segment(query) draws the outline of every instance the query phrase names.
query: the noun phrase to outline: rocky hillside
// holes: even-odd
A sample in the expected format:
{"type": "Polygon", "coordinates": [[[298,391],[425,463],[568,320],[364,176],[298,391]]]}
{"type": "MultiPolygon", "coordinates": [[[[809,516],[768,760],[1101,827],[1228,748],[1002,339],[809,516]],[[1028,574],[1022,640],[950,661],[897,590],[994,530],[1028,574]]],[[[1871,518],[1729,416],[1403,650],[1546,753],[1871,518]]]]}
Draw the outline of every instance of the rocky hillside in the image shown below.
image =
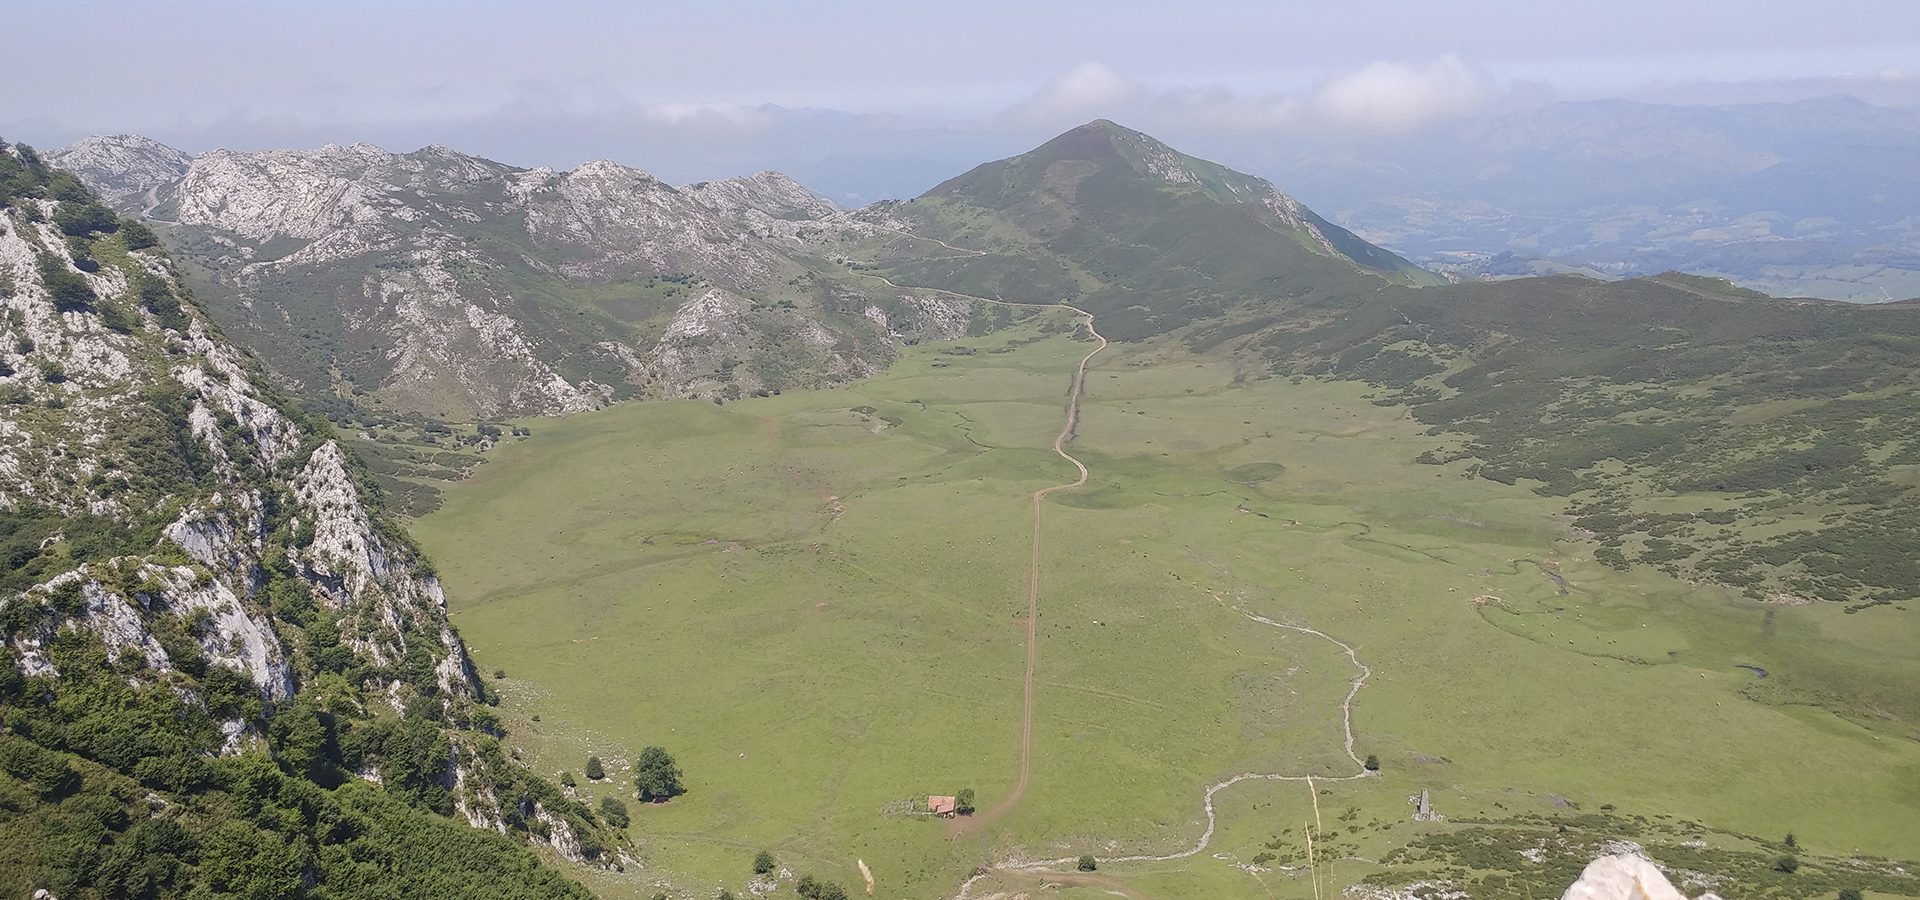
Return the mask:
{"type": "MultiPolygon", "coordinates": [[[[0,145],[0,543],[7,561],[0,588],[0,809],[6,809],[0,894],[20,897],[44,887],[61,896],[173,896],[198,888],[204,896],[301,896],[328,884],[350,884],[410,838],[431,835],[448,843],[450,877],[502,884],[501,896],[566,896],[579,891],[503,839],[443,824],[434,811],[493,833],[547,842],[568,856],[610,858],[612,838],[591,812],[501,758],[486,692],[448,618],[440,584],[326,425],[291,410],[250,355],[228,343],[187,291],[147,227],[118,219],[72,176],[50,168],[27,148],[0,145]]],[[[284,197],[276,229],[355,208],[336,197],[284,197]]]]}
{"type": "Polygon", "coordinates": [[[945,334],[910,315],[882,322],[867,311],[900,304],[869,282],[841,278],[809,253],[804,236],[857,225],[790,180],[771,173],[677,189],[629,167],[601,160],[565,172],[519,169],[434,146],[400,155],[367,145],[329,146],[310,151],[211,152],[192,158],[170,179],[166,153],[138,138],[92,138],[57,155],[118,201],[121,212],[145,215],[164,235],[214,315],[238,342],[263,356],[283,387],[336,416],[414,415],[464,421],[511,415],[570,413],[631,397],[734,396],[860,377],[889,362],[899,341],[945,334]]]}
{"type": "Polygon", "coordinates": [[[148,138],[130,135],[90,137],[49,156],[49,162],[61,169],[72,173],[97,192],[107,205],[126,211],[144,210],[159,201],[152,195],[156,189],[177,180],[187,172],[191,162],[189,155],[148,138]]]}

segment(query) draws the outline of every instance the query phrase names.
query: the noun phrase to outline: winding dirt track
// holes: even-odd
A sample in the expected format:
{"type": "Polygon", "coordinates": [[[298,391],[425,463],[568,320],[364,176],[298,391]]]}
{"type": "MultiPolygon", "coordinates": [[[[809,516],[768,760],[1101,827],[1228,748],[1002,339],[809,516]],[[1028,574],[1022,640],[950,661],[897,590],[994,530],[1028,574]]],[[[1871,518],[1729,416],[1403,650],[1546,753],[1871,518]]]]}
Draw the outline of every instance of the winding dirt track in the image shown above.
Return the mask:
{"type": "MultiPolygon", "coordinates": [[[[1015,786],[999,803],[987,810],[955,821],[950,833],[956,835],[986,827],[1018,806],[1030,784],[1035,697],[1035,682],[1041,551],[1041,512],[1045,499],[1052,493],[1084,486],[1091,474],[1085,464],[1064,450],[1076,431],[1086,372],[1093,358],[1109,346],[1109,341],[1098,332],[1093,313],[1067,303],[1022,303],[926,287],[904,287],[881,275],[859,272],[897,289],[933,292],[979,302],[1015,307],[1068,309],[1078,315],[1097,345],[1078,362],[1071,384],[1063,426],[1052,443],[1052,452],[1076,467],[1076,480],[1039,489],[1031,493],[1031,540],[1027,611],[1025,618],[1025,653],[1019,771],[1015,786]]],[[[956,247],[939,240],[896,231],[900,235],[930,241],[948,249],[972,256],[984,255],[983,251],[956,247]]]]}
{"type": "Polygon", "coordinates": [[[1063,449],[1076,430],[1086,371],[1091,360],[1109,345],[1107,339],[1095,329],[1093,314],[1063,303],[1057,305],[1078,312],[1098,345],[1080,360],[1071,385],[1065,423],[1052,444],[1053,452],[1076,467],[1078,475],[1074,481],[1032,491],[1031,541],[1026,630],[1026,653],[1020,746],[1020,768],[1015,786],[1002,801],[986,812],[961,820],[966,828],[983,827],[1015,808],[1022,800],[1030,781],[1035,692],[1035,674],[1037,650],[1037,625],[1041,560],[1041,512],[1045,498],[1054,492],[1085,486],[1090,474],[1086,466],[1063,449]]]}
{"type": "MultiPolygon", "coordinates": [[[[1087,466],[1064,449],[1076,431],[1087,369],[1093,358],[1108,347],[1109,341],[1097,331],[1094,314],[1068,303],[1021,303],[934,288],[901,286],[882,275],[858,272],[897,289],[924,291],[975,301],[1015,307],[1067,309],[1079,315],[1098,345],[1078,362],[1071,385],[1064,423],[1051,449],[1077,469],[1077,479],[1031,492],[1032,522],[1026,632],[1026,660],[1023,690],[1020,767],[1015,787],[990,810],[955,822],[953,835],[983,828],[1018,807],[1030,783],[1034,712],[1041,547],[1041,512],[1044,501],[1051,493],[1083,487],[1091,476],[1087,466]]],[[[1187,849],[1163,855],[1142,854],[1108,857],[1106,863],[1173,861],[1201,854],[1210,845],[1218,824],[1214,800],[1218,792],[1246,781],[1304,782],[1311,793],[1314,782],[1348,782],[1369,778],[1362,759],[1356,754],[1352,720],[1352,705],[1374,669],[1360,661],[1352,646],[1311,627],[1282,622],[1232,606],[1237,613],[1254,623],[1319,637],[1338,646],[1357,670],[1342,704],[1344,751],[1356,768],[1352,775],[1334,776],[1276,773],[1242,773],[1210,784],[1202,794],[1206,826],[1196,843],[1187,849]]],[[[994,868],[1029,875],[1076,876],[1054,870],[1076,864],[1076,856],[1050,860],[1009,860],[994,868]]],[[[938,240],[891,229],[881,229],[906,237],[927,241],[969,256],[986,255],[983,251],[957,247],[938,240]]],[[[954,900],[967,900],[974,885],[989,874],[984,871],[965,880],[954,900]]]]}

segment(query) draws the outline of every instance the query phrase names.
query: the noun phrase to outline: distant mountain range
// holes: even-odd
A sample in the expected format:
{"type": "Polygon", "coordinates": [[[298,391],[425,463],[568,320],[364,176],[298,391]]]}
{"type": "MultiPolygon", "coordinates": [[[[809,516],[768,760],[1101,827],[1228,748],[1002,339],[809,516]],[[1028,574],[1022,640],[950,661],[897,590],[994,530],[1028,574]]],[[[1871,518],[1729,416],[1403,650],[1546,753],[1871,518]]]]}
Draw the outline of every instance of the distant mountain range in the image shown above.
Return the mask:
{"type": "Polygon", "coordinates": [[[1503,253],[1609,276],[1650,274],[1673,269],[1720,275],[1772,294],[1874,302],[1920,295],[1920,109],[1876,107],[1845,96],[1791,103],[1708,107],[1609,101],[1566,103],[1392,139],[1230,148],[1241,164],[1280,179],[1338,223],[1427,265],[1467,275],[1504,273],[1491,259],[1503,253]]]}
{"type": "MultiPolygon", "coordinates": [[[[165,234],[189,281],[235,339],[259,353],[285,388],[335,415],[414,415],[453,420],[575,412],[629,397],[732,397],[861,377],[888,364],[900,344],[963,334],[987,312],[933,292],[902,290],[851,273],[835,255],[872,238],[895,242],[900,232],[953,233],[945,218],[964,212],[962,186],[989,177],[990,166],[929,193],[926,200],[845,212],[776,172],[677,187],[604,160],[566,171],[520,169],[435,146],[400,155],[367,145],[331,145],[310,151],[210,152],[192,157],[142,137],[94,137],[51,155],[124,213],[141,215],[165,234]]],[[[1125,161],[1130,168],[1085,183],[1128,187],[1100,212],[1126,227],[1157,227],[1140,214],[1163,215],[1143,186],[1188,183],[1202,190],[1182,202],[1207,242],[1206,258],[1182,259],[1198,242],[1159,262],[1173,278],[1196,265],[1235,273],[1219,286],[1251,297],[1249,259],[1268,266],[1310,260],[1413,282],[1438,279],[1317,216],[1264,181],[1176,153],[1146,136],[1098,122],[997,167],[1020,173],[1007,191],[1027,191],[1071,168],[1125,161]]],[[[1093,288],[1112,292],[1140,288],[1094,275],[1104,263],[1082,255],[1072,285],[1021,285],[1058,292],[1030,298],[1046,302],[1093,288]]],[[[1088,237],[1098,231],[1035,221],[1030,240],[1004,249],[1029,256],[1041,242],[1088,237]]],[[[1144,236],[1107,232],[1109,246],[1144,236]]]]}

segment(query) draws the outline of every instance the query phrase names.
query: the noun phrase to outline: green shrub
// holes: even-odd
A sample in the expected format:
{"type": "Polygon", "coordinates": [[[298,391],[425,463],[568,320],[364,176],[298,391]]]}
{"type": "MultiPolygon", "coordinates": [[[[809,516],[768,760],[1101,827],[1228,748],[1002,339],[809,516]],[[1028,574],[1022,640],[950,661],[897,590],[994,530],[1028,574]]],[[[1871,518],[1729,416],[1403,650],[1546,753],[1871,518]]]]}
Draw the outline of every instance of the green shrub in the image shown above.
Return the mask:
{"type": "Polygon", "coordinates": [[[61,312],[88,311],[99,298],[83,277],[69,270],[62,260],[52,255],[42,253],[37,261],[44,285],[51,296],[56,309],[61,312]]]}
{"type": "Polygon", "coordinates": [[[146,224],[137,220],[127,219],[120,222],[119,231],[125,248],[130,251],[153,248],[159,244],[159,240],[155,232],[146,224]]]}
{"type": "Polygon", "coordinates": [[[92,200],[78,201],[70,200],[60,203],[53,215],[53,223],[65,234],[71,236],[83,236],[95,233],[110,233],[118,229],[119,221],[112,211],[92,200]]]}
{"type": "Polygon", "coordinates": [[[598,809],[601,817],[612,827],[618,829],[626,829],[630,823],[630,815],[625,803],[616,797],[608,796],[599,800],[598,809]]]}

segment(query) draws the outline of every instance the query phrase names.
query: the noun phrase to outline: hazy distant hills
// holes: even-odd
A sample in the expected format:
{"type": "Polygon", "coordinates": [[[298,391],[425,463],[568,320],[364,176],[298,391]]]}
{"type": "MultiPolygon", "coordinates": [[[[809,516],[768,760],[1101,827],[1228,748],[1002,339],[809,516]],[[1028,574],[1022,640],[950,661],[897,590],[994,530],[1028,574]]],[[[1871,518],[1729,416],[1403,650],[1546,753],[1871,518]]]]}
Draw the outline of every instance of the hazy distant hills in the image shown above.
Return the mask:
{"type": "Polygon", "coordinates": [[[1844,96],[1796,103],[1700,107],[1609,101],[1568,103],[1410,136],[1335,144],[1276,144],[1242,161],[1280,180],[1332,218],[1417,260],[1475,271],[1476,262],[1504,251],[1624,276],[1676,269],[1721,274],[1772,293],[1867,301],[1920,296],[1920,129],[1920,110],[1873,106],[1844,96]]]}
{"type": "MultiPolygon", "coordinates": [[[[1151,108],[1122,118],[1187,151],[1269,179],[1332,221],[1416,261],[1477,272],[1476,260],[1505,251],[1558,261],[1552,269],[1585,268],[1614,275],[1651,274],[1674,268],[1723,274],[1772,293],[1859,300],[1920,296],[1920,237],[1902,209],[1915,207],[1914,172],[1920,109],[1872,105],[1838,96],[1798,102],[1702,106],[1618,101],[1566,102],[1375,137],[1296,131],[1237,131],[1155,119],[1151,108]]],[[[844,205],[915,196],[970,165],[1039,143],[1045,135],[1008,123],[947,129],[843,112],[762,107],[753,111],[765,128],[750,145],[673,144],[650,136],[648,165],[687,178],[773,167],[844,205]]]]}

